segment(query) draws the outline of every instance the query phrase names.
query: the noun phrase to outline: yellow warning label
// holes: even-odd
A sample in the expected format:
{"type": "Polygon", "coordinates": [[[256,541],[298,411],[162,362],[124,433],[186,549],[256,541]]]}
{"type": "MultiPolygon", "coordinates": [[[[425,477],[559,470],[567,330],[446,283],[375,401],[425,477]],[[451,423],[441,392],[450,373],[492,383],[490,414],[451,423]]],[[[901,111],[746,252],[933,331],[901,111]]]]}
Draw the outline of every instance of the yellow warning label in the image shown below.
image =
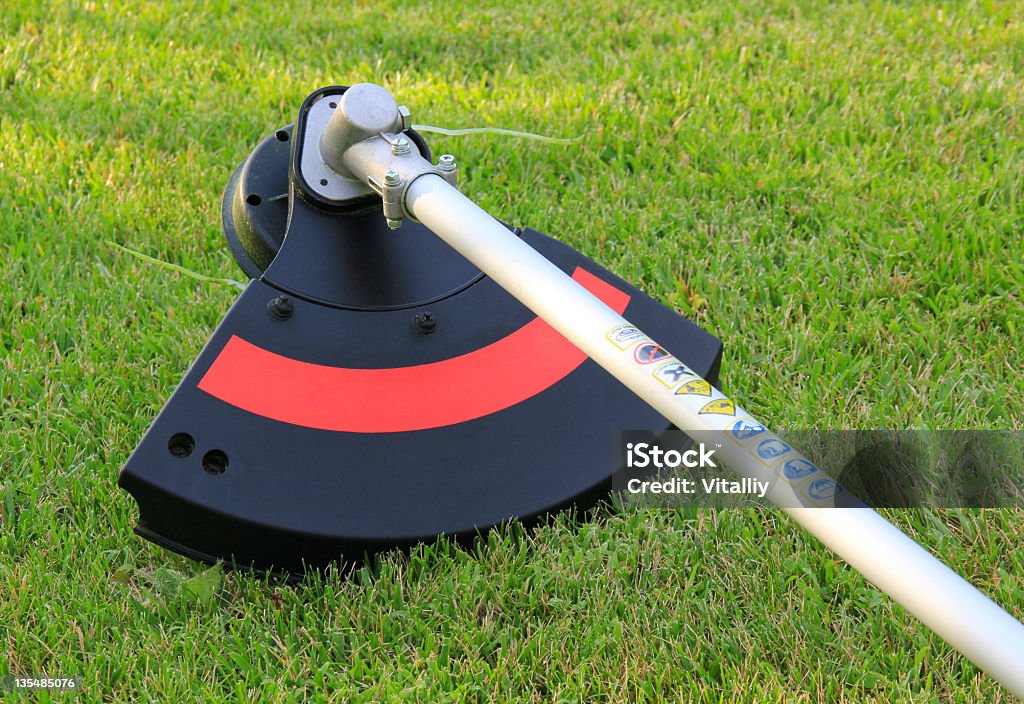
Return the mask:
{"type": "Polygon", "coordinates": [[[683,378],[694,376],[694,372],[677,360],[673,360],[662,365],[656,368],[653,373],[656,379],[670,389],[675,387],[683,378]]]}
{"type": "Polygon", "coordinates": [[[697,378],[688,381],[675,391],[675,395],[690,395],[711,396],[711,386],[709,382],[703,379],[697,378]]]}
{"type": "Polygon", "coordinates": [[[724,398],[711,401],[704,406],[699,412],[699,414],[710,414],[735,415],[735,404],[731,399],[724,398]]]}
{"type": "Polygon", "coordinates": [[[649,339],[644,333],[634,326],[625,324],[615,327],[606,334],[606,338],[622,350],[626,349],[631,345],[640,340],[645,340],[649,339]]]}

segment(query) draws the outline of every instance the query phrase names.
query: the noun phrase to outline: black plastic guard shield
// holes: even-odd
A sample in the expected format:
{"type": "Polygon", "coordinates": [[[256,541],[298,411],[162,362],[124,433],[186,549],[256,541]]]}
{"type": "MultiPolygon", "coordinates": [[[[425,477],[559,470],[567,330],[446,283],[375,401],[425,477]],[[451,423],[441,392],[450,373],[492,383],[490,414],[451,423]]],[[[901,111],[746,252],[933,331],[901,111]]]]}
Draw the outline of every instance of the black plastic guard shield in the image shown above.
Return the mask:
{"type": "MultiPolygon", "coordinates": [[[[301,397],[292,409],[256,409],[221,389],[203,390],[204,378],[232,341],[266,353],[268,358],[300,363],[301,369],[394,370],[452,360],[509,339],[536,317],[487,277],[448,297],[419,308],[379,311],[348,310],[291,297],[292,309],[284,320],[271,314],[267,304],[283,292],[261,281],[253,281],[234,304],[126,464],[118,481],[139,503],[139,535],[192,558],[270,571],[294,573],[335,563],[359,562],[380,551],[408,547],[446,535],[461,542],[513,518],[529,524],[545,514],[575,505],[584,509],[607,495],[612,485],[615,432],[627,429],[663,432],[670,423],[587,358],[556,383],[503,409],[435,427],[390,430],[373,426],[368,407],[365,422],[332,420],[330,408],[303,408],[301,397]],[[437,331],[426,336],[412,326],[413,316],[429,308],[437,321],[437,331]]],[[[570,248],[529,229],[521,237],[569,274],[582,269],[629,297],[623,314],[704,377],[716,382],[722,350],[720,341],[570,248]]],[[[286,389],[290,379],[278,377],[275,365],[257,365],[243,373],[247,400],[286,389]]],[[[526,346],[490,365],[494,375],[514,393],[527,356],[547,354],[543,346],[526,346]]],[[[407,404],[437,415],[431,398],[380,398],[409,416],[407,404]]],[[[438,398],[438,405],[452,406],[452,398],[438,398]]]]}

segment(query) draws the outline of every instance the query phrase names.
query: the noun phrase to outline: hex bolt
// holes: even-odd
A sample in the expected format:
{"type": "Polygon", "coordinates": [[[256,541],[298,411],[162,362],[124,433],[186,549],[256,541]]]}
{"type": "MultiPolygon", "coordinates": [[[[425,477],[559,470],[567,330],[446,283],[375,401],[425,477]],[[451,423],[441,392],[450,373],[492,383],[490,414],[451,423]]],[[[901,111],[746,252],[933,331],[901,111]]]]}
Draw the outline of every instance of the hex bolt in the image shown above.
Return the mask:
{"type": "MultiPolygon", "coordinates": [[[[396,170],[388,168],[383,175],[384,188],[396,188],[401,184],[402,180],[400,175],[396,170]]],[[[386,217],[386,221],[389,228],[395,230],[401,227],[403,220],[399,218],[386,217]]],[[[386,202],[389,202],[389,193],[383,193],[386,202]]],[[[388,214],[388,206],[385,204],[385,213],[388,214]]]]}
{"type": "Polygon", "coordinates": [[[414,315],[413,322],[413,326],[416,331],[421,334],[428,335],[432,334],[437,328],[437,318],[430,310],[414,315]]]}
{"type": "Polygon", "coordinates": [[[267,308],[271,315],[278,320],[286,320],[291,317],[294,311],[294,305],[288,297],[282,296],[278,296],[269,301],[267,308]]]}
{"type": "Polygon", "coordinates": [[[439,157],[437,167],[444,172],[450,172],[456,169],[455,157],[450,154],[444,154],[439,157]]]}
{"type": "Polygon", "coordinates": [[[409,153],[411,150],[411,145],[408,139],[403,136],[398,136],[391,144],[391,150],[392,154],[397,156],[409,153]]]}

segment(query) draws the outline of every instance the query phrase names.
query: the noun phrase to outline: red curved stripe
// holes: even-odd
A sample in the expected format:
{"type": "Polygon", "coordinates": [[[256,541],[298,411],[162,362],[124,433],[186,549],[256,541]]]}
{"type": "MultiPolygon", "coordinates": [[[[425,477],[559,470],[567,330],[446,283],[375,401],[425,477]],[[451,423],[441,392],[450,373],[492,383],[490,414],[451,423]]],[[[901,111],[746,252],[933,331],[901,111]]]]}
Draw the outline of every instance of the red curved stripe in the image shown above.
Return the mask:
{"type": "MultiPolygon", "coordinates": [[[[457,357],[423,365],[382,369],[352,369],[313,364],[275,354],[233,335],[197,386],[220,400],[257,415],[300,426],[324,430],[372,433],[411,431],[451,425],[494,413],[519,403],[551,387],[581,365],[587,356],[538,317],[518,330],[489,345],[457,357]]],[[[572,277],[617,312],[624,312],[631,296],[578,267],[572,277]]]]}

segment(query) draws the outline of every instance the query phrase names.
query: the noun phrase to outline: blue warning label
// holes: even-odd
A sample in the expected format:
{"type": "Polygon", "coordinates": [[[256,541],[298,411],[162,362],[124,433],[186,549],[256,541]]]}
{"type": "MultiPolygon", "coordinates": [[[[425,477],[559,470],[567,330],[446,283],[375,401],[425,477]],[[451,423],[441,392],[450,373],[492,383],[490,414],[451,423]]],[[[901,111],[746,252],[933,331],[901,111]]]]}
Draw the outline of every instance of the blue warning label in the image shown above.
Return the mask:
{"type": "Polygon", "coordinates": [[[769,462],[776,459],[787,453],[792,451],[792,448],[782,441],[777,438],[772,438],[760,441],[756,446],[755,453],[757,457],[764,461],[769,462]]]}
{"type": "Polygon", "coordinates": [[[842,487],[836,483],[833,479],[827,478],[821,478],[810,483],[805,490],[808,497],[815,502],[824,502],[831,499],[842,490],[842,487]]]}
{"type": "Polygon", "coordinates": [[[818,471],[818,468],[810,462],[802,458],[786,461],[782,468],[782,475],[787,479],[791,481],[800,479],[818,471]]]}
{"type": "Polygon", "coordinates": [[[741,419],[732,424],[728,431],[730,437],[738,442],[742,444],[746,444],[767,431],[766,427],[760,423],[751,419],[741,419]]]}

